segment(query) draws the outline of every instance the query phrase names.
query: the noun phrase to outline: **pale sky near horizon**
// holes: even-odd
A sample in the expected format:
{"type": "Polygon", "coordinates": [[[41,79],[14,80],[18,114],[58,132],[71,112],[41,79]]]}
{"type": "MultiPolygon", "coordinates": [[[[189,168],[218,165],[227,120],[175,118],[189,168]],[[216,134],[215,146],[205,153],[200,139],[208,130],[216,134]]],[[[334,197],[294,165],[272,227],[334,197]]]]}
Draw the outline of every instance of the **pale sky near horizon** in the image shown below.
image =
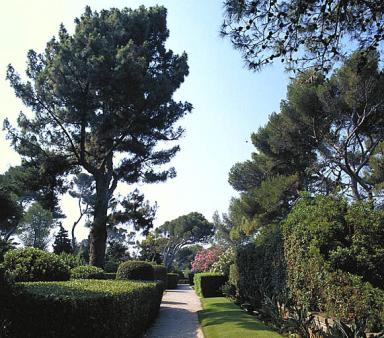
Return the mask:
{"type": "MultiPolygon", "coordinates": [[[[171,163],[177,170],[177,177],[164,183],[139,187],[149,201],[157,201],[159,207],[155,225],[160,225],[165,221],[193,211],[201,212],[210,220],[215,210],[226,213],[231,196],[236,194],[227,181],[229,170],[234,163],[249,159],[254,149],[250,141],[250,135],[266,122],[269,114],[279,110],[280,100],[285,98],[288,76],[278,63],[258,73],[251,72],[245,67],[239,52],[233,49],[228,40],[219,37],[219,31],[223,16],[222,0],[216,0],[128,0],[124,1],[116,0],[37,0],[32,2],[27,0],[3,1],[0,16],[0,32],[1,38],[0,61],[0,123],[7,117],[14,124],[19,111],[28,111],[16,97],[5,78],[7,64],[11,63],[19,73],[24,73],[27,50],[33,49],[39,52],[43,50],[47,41],[57,33],[60,23],[64,23],[69,32],[73,31],[74,25],[73,20],[83,12],[86,5],[90,5],[93,10],[128,7],[135,8],[142,4],[146,6],[163,5],[168,9],[168,27],[171,34],[166,46],[179,54],[186,50],[189,58],[190,74],[175,95],[176,99],[191,102],[194,107],[194,111],[182,120],[181,125],[187,130],[183,138],[179,143],[182,149],[171,163]]],[[[5,133],[0,131],[0,174],[19,162],[19,157],[11,148],[5,138],[5,133]]],[[[69,197],[63,196],[61,205],[67,217],[62,223],[68,230],[78,214],[76,201],[69,197]]],[[[81,226],[77,231],[77,238],[82,239],[87,237],[89,231],[81,226]]],[[[120,186],[119,192],[128,192],[133,188],[120,186]]]]}

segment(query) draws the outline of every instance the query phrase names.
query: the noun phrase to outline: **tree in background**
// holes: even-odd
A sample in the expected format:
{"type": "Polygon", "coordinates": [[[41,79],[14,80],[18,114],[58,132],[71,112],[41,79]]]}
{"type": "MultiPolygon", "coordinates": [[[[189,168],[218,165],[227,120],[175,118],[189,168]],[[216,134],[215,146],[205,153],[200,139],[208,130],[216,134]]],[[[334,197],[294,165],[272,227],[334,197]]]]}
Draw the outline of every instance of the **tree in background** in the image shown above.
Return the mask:
{"type": "Polygon", "coordinates": [[[267,123],[252,135],[252,141],[258,151],[252,155],[252,160],[237,164],[230,170],[229,181],[240,193],[239,197],[232,200],[230,210],[235,223],[232,234],[253,234],[263,226],[276,222],[280,222],[289,212],[300,191],[324,194],[335,193],[344,194],[355,200],[368,200],[379,203],[382,195],[380,170],[382,155],[382,144],[384,136],[384,101],[381,94],[384,88],[384,79],[378,64],[378,54],[369,52],[364,66],[359,66],[361,57],[357,52],[338,70],[329,79],[310,70],[296,77],[288,87],[287,99],[282,101],[280,112],[271,114],[267,123]]]}
{"type": "Polygon", "coordinates": [[[67,232],[61,224],[60,223],[60,228],[57,234],[55,235],[55,239],[53,245],[53,249],[54,253],[59,254],[64,252],[65,253],[71,253],[73,252],[70,239],[69,240],[68,234],[68,230],[67,232]]]}
{"type": "Polygon", "coordinates": [[[76,20],[75,32],[71,36],[62,25],[58,37],[48,41],[44,54],[38,54],[32,50],[28,52],[27,82],[23,82],[12,66],[8,67],[7,77],[16,94],[35,114],[32,119],[20,113],[17,128],[12,127],[6,119],[4,125],[15,148],[22,158],[32,158],[38,162],[41,158],[58,159],[68,168],[85,170],[94,179],[96,190],[93,218],[90,234],[90,264],[102,267],[104,263],[107,235],[107,212],[110,201],[119,182],[131,184],[139,181],[147,183],[159,182],[175,176],[174,168],[158,171],[154,169],[169,162],[180,148],[174,145],[167,149],[159,149],[158,142],[177,141],[184,131],[179,127],[175,129],[174,124],[193,108],[189,103],[175,102],[172,97],[188,73],[187,54],[179,56],[164,47],[169,34],[166,25],[166,9],[162,7],[104,10],[97,14],[87,7],[84,14],[76,20]]]}
{"type": "Polygon", "coordinates": [[[192,266],[192,262],[193,262],[197,253],[203,249],[204,248],[200,245],[197,244],[185,247],[184,247],[179,250],[175,256],[174,265],[177,270],[182,271],[187,270],[191,270],[192,266]]]}
{"type": "Polygon", "coordinates": [[[38,203],[34,202],[28,209],[23,218],[17,231],[18,236],[22,242],[25,246],[29,246],[43,250],[46,250],[50,239],[50,231],[56,225],[53,221],[52,214],[50,211],[46,210],[38,203]]]}
{"type": "Polygon", "coordinates": [[[165,266],[168,270],[172,265],[176,255],[183,247],[189,245],[208,242],[212,237],[214,233],[214,225],[206,220],[206,219],[202,214],[194,212],[179,217],[171,221],[166,222],[155,230],[168,240],[163,250],[162,254],[165,266]]]}
{"type": "Polygon", "coordinates": [[[163,261],[162,253],[168,242],[168,239],[159,235],[155,232],[150,232],[141,242],[137,242],[136,245],[139,251],[140,260],[155,262],[160,265],[163,261]]]}
{"type": "Polygon", "coordinates": [[[362,51],[362,56],[366,57],[366,50],[370,51],[382,46],[384,38],[384,4],[380,1],[372,0],[362,1],[326,0],[304,1],[291,0],[287,1],[267,0],[224,0],[225,16],[221,31],[223,36],[228,36],[235,48],[241,51],[248,67],[254,70],[258,70],[277,59],[281,60],[289,70],[304,69],[315,65],[315,70],[328,71],[338,61],[344,58],[350,50],[346,43],[354,45],[362,51]]]}

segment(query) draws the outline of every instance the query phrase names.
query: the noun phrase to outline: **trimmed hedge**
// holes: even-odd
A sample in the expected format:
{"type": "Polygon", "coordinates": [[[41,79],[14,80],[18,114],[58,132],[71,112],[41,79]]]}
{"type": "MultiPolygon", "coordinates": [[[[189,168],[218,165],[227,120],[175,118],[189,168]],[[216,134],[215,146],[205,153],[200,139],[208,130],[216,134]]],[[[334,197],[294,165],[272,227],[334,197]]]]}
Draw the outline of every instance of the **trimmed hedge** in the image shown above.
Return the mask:
{"type": "Polygon", "coordinates": [[[165,284],[167,281],[167,269],[162,265],[153,265],[154,273],[154,279],[157,280],[163,281],[165,284]]]}
{"type": "Polygon", "coordinates": [[[178,284],[179,278],[179,274],[177,273],[167,273],[167,289],[176,289],[178,284]]]}
{"type": "Polygon", "coordinates": [[[195,290],[198,295],[205,298],[210,297],[219,297],[223,295],[221,290],[222,286],[226,283],[227,277],[219,273],[206,272],[204,273],[199,273],[195,274],[194,279],[195,290]]]}
{"type": "Polygon", "coordinates": [[[68,281],[70,276],[68,267],[60,257],[53,253],[49,253],[32,247],[27,247],[8,251],[5,256],[3,265],[7,273],[15,282],[40,281],[68,281]]]}
{"type": "Polygon", "coordinates": [[[101,337],[140,337],[151,324],[157,315],[160,306],[162,295],[162,290],[157,283],[150,282],[92,280],[75,280],[66,282],[50,282],[20,283],[18,292],[6,306],[11,308],[7,319],[11,324],[8,328],[11,337],[21,338],[34,337],[101,337]]]}
{"type": "Polygon", "coordinates": [[[86,265],[82,265],[84,266],[79,266],[74,268],[70,270],[70,273],[71,279],[105,279],[104,271],[100,268],[94,266],[86,265]]]}
{"type": "Polygon", "coordinates": [[[154,281],[154,269],[150,263],[143,261],[127,261],[120,264],[116,274],[116,279],[142,280],[150,281],[154,281]]]}

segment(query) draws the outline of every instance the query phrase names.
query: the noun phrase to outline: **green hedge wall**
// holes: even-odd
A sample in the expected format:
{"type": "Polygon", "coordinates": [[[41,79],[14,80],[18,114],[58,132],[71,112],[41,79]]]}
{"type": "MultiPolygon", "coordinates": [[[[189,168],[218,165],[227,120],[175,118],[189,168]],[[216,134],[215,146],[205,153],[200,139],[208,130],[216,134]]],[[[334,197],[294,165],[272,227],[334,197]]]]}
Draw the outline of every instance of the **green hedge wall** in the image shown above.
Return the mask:
{"type": "Polygon", "coordinates": [[[176,289],[178,284],[179,278],[179,274],[177,273],[167,273],[167,289],[176,289]]]}
{"type": "Polygon", "coordinates": [[[165,284],[167,281],[167,269],[162,265],[153,265],[154,275],[155,280],[159,280],[164,282],[165,284]]]}
{"type": "Polygon", "coordinates": [[[194,277],[195,273],[191,272],[189,272],[188,275],[189,284],[192,285],[194,285],[194,277]]]}
{"type": "Polygon", "coordinates": [[[196,293],[201,297],[207,298],[208,297],[219,297],[223,295],[221,289],[227,280],[227,277],[219,273],[206,272],[204,273],[199,273],[195,274],[194,279],[194,284],[196,293]]]}
{"type": "Polygon", "coordinates": [[[157,283],[151,282],[117,281],[103,280],[76,280],[65,282],[46,282],[22,283],[18,284],[18,291],[11,301],[6,304],[11,308],[6,319],[12,324],[8,328],[11,337],[21,338],[36,337],[97,337],[140,337],[151,324],[157,315],[162,297],[162,290],[157,283]]]}
{"type": "Polygon", "coordinates": [[[262,230],[255,241],[246,245],[237,247],[235,260],[236,268],[233,268],[231,279],[235,279],[237,291],[239,297],[241,301],[249,302],[255,308],[261,308],[265,296],[272,297],[280,297],[286,291],[286,263],[284,257],[284,251],[283,240],[280,226],[272,224],[262,230]]]}

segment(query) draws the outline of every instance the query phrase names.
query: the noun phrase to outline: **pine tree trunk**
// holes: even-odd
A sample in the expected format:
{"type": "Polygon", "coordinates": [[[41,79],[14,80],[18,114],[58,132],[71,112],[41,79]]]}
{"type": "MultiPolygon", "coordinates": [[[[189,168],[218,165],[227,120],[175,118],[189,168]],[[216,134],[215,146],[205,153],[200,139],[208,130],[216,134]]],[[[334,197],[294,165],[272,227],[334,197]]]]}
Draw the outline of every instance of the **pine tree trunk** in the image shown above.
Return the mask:
{"type": "Polygon", "coordinates": [[[96,180],[96,198],[94,214],[94,219],[90,233],[90,253],[89,251],[90,259],[90,265],[99,267],[104,268],[107,234],[106,224],[107,222],[108,200],[108,188],[109,184],[108,180],[104,177],[97,177],[96,180]]]}

